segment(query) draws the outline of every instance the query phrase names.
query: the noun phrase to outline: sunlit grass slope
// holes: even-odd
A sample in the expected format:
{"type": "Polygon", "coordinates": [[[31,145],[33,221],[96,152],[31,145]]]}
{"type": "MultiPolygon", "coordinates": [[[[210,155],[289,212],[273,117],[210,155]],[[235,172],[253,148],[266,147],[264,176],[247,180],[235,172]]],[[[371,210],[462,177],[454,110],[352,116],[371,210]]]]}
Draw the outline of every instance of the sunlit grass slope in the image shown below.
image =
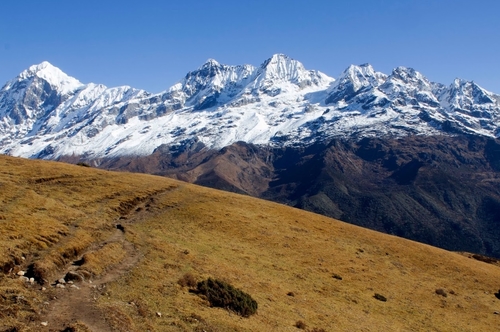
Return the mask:
{"type": "MultiPolygon", "coordinates": [[[[494,294],[500,290],[500,268],[454,253],[368,230],[300,210],[248,197],[195,186],[168,179],[138,174],[116,173],[59,163],[0,157],[0,233],[0,261],[4,272],[0,279],[0,330],[15,327],[21,330],[43,330],[40,325],[48,313],[42,304],[59,291],[48,285],[62,274],[66,266],[84,255],[88,271],[95,279],[105,275],[110,268],[120,265],[130,253],[124,246],[110,243],[118,222],[125,228],[124,237],[139,259],[118,277],[96,293],[95,305],[105,317],[110,330],[137,331],[300,331],[295,325],[299,320],[306,325],[306,330],[345,331],[498,331],[500,302],[494,294]],[[208,303],[177,282],[188,272],[200,281],[210,277],[224,280],[252,296],[258,303],[257,313],[245,319],[223,308],[211,308],[208,303]],[[29,268],[48,289],[19,280],[15,272],[29,268]],[[373,297],[376,293],[385,296],[386,303],[373,297]]],[[[85,326],[85,317],[81,317],[79,326],[85,326]]]]}

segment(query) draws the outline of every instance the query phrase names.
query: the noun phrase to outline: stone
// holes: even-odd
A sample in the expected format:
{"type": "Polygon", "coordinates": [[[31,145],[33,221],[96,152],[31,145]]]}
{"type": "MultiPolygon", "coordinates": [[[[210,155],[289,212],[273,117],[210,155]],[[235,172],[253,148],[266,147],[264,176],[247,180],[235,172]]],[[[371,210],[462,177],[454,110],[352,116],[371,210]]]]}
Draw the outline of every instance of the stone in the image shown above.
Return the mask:
{"type": "Polygon", "coordinates": [[[158,317],[162,317],[162,316],[161,312],[156,312],[156,314],[158,317]]]}
{"type": "Polygon", "coordinates": [[[26,272],[24,271],[18,271],[17,274],[19,276],[24,276],[26,272]]]}
{"type": "Polygon", "coordinates": [[[76,282],[80,282],[84,281],[84,277],[81,273],[72,271],[69,271],[66,275],[64,279],[67,280],[68,283],[76,282]]]}
{"type": "Polygon", "coordinates": [[[47,326],[48,324],[48,322],[41,322],[42,327],[43,326],[47,326]]]}

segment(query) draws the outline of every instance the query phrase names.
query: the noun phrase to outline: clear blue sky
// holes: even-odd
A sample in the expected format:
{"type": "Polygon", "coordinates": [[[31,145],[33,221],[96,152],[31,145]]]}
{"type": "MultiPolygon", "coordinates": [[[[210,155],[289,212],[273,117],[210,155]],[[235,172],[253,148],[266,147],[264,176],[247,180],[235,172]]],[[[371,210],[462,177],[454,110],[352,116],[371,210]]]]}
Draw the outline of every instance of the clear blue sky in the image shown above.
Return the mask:
{"type": "Polygon", "coordinates": [[[224,64],[248,64],[258,65],[275,53],[284,53],[302,62],[306,68],[319,70],[335,78],[350,64],[370,63],[378,70],[388,74],[397,66],[413,67],[433,81],[449,84],[457,77],[472,80],[490,91],[500,93],[500,0],[380,0],[336,1],[332,0],[282,1],[193,0],[171,1],[114,1],[20,0],[16,1],[2,1],[0,5],[0,86],[31,65],[46,60],[84,83],[101,83],[108,86],[129,85],[156,93],[164,90],[183,78],[186,73],[199,67],[210,57],[224,64]]]}

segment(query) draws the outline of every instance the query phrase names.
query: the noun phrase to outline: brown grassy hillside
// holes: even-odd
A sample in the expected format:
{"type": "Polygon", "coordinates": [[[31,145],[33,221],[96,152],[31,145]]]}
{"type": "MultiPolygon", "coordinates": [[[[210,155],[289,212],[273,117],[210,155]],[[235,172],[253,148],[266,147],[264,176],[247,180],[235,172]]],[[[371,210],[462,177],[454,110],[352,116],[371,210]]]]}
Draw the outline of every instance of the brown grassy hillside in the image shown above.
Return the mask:
{"type": "Polygon", "coordinates": [[[311,331],[489,331],[497,331],[500,320],[500,300],[494,295],[500,289],[500,267],[425,245],[371,231],[307,212],[244,196],[212,190],[154,176],[110,172],[59,163],[0,157],[0,270],[0,331],[266,331],[300,331],[297,324],[311,331]],[[257,314],[244,318],[223,308],[211,308],[208,302],[178,283],[185,275],[192,275],[197,282],[210,277],[223,280],[251,295],[258,303],[257,314]],[[69,270],[74,278],[73,284],[55,285],[69,270]],[[17,274],[25,270],[25,277],[36,279],[33,284],[17,274]],[[383,302],[373,298],[377,292],[388,300],[383,302]]]}

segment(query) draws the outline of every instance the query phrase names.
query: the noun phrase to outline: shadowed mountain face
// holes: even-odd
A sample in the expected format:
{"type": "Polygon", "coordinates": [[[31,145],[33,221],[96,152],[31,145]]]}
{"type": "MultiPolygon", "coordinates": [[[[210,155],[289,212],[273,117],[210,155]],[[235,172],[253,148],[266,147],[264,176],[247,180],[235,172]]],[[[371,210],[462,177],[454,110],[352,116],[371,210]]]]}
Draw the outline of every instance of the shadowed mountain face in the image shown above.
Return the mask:
{"type": "Polygon", "coordinates": [[[327,215],[352,223],[452,250],[464,250],[500,256],[500,233],[498,229],[500,201],[499,177],[495,169],[500,147],[497,142],[478,139],[411,138],[402,140],[386,141],[366,139],[354,144],[334,142],[296,168],[295,174],[304,174],[302,182],[290,184],[285,169],[277,170],[277,180],[272,182],[264,197],[290,203],[297,207],[327,215]],[[297,188],[291,191],[286,189],[292,187],[297,188]]]}
{"type": "Polygon", "coordinates": [[[101,160],[98,167],[159,174],[206,186],[250,195],[275,201],[343,220],[358,225],[452,250],[469,251],[500,257],[500,141],[473,136],[449,137],[417,137],[388,140],[366,138],[357,142],[340,140],[334,140],[327,144],[317,144],[304,148],[294,148],[270,149],[244,143],[236,143],[218,151],[205,149],[203,144],[195,141],[185,145],[181,151],[166,147],[158,149],[150,156],[101,160]]]}

